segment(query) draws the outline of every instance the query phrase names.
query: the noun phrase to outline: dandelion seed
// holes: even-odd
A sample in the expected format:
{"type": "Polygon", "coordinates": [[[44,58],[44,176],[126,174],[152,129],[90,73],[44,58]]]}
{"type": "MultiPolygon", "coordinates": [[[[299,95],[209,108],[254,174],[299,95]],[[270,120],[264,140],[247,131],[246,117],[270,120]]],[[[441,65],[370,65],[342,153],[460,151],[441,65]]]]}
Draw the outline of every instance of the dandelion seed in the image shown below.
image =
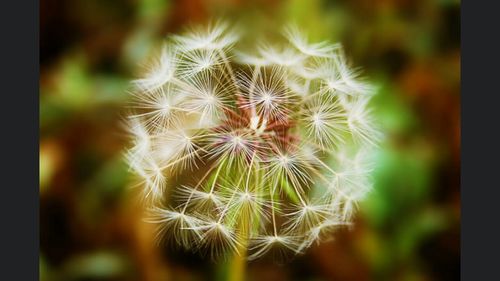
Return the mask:
{"type": "Polygon", "coordinates": [[[313,43],[308,43],[308,39],[303,35],[305,34],[300,32],[297,26],[291,24],[285,31],[285,37],[289,40],[291,44],[304,54],[309,56],[322,57],[331,57],[334,55],[333,52],[340,47],[338,44],[331,44],[327,42],[313,43]]]}
{"type": "Polygon", "coordinates": [[[145,199],[151,199],[154,201],[161,199],[164,189],[166,182],[166,178],[161,169],[154,160],[148,155],[140,157],[139,156],[129,153],[126,156],[130,166],[138,176],[142,179],[143,187],[143,193],[145,199]]]}
{"type": "Polygon", "coordinates": [[[339,104],[338,102],[331,102],[330,100],[314,99],[311,103],[306,111],[302,120],[305,124],[309,136],[313,138],[316,143],[322,148],[333,148],[337,145],[344,142],[343,135],[348,131],[346,127],[347,123],[347,117],[343,108],[339,104]]]}
{"type": "Polygon", "coordinates": [[[169,48],[165,47],[162,51],[160,59],[152,63],[152,64],[149,68],[147,75],[143,78],[134,81],[135,84],[141,89],[145,91],[152,91],[157,89],[163,86],[173,78],[175,69],[175,61],[174,57],[177,55],[169,48]]]}
{"type": "Polygon", "coordinates": [[[349,225],[351,224],[347,222],[346,223],[345,219],[332,217],[325,219],[322,223],[310,228],[308,232],[306,232],[305,236],[301,245],[298,247],[297,252],[301,252],[306,249],[310,247],[315,241],[317,244],[328,241],[334,239],[330,234],[338,228],[349,225]]]}
{"type": "Polygon", "coordinates": [[[182,53],[177,63],[178,67],[179,76],[188,78],[193,76],[201,72],[206,71],[210,71],[215,69],[223,63],[217,52],[213,50],[197,50],[186,53],[182,53]]]}
{"type": "Polygon", "coordinates": [[[223,50],[229,47],[237,41],[238,37],[236,33],[229,29],[228,23],[218,22],[205,29],[201,28],[193,29],[184,36],[173,36],[173,39],[179,49],[184,52],[187,52],[195,50],[223,50]]]}
{"type": "Polygon", "coordinates": [[[204,225],[198,226],[192,229],[201,232],[201,243],[199,247],[208,251],[212,259],[216,259],[222,257],[231,251],[238,252],[238,243],[236,235],[234,231],[225,225],[218,221],[207,221],[204,225]]]}
{"type": "Polygon", "coordinates": [[[200,220],[183,212],[172,211],[164,208],[155,207],[150,210],[150,217],[145,221],[157,224],[159,228],[157,235],[160,239],[166,238],[173,239],[177,245],[181,246],[188,249],[193,241],[200,239],[200,234],[196,229],[201,224],[200,220]]]}
{"type": "Polygon", "coordinates": [[[134,160],[141,159],[149,152],[151,145],[151,137],[145,125],[143,125],[139,119],[135,118],[129,120],[128,124],[126,124],[126,128],[129,132],[132,137],[133,141],[133,146],[129,150],[129,156],[135,155],[131,157],[130,160],[134,160]]]}
{"type": "Polygon", "coordinates": [[[284,47],[280,49],[276,47],[268,45],[264,45],[259,48],[259,52],[261,56],[271,64],[280,66],[289,67],[302,63],[305,58],[303,55],[290,48],[284,47]]]}
{"type": "Polygon", "coordinates": [[[355,140],[367,143],[371,145],[375,145],[380,140],[381,136],[376,126],[367,103],[370,101],[366,98],[360,98],[354,103],[353,103],[349,111],[347,120],[350,131],[352,135],[355,140]]]}
{"type": "Polygon", "coordinates": [[[299,228],[306,232],[322,224],[331,213],[330,205],[324,205],[306,204],[296,206],[296,211],[290,212],[286,215],[290,218],[288,218],[286,231],[292,231],[299,228]]]}
{"type": "Polygon", "coordinates": [[[270,61],[260,56],[253,55],[246,53],[235,51],[235,60],[239,63],[243,65],[251,65],[259,67],[269,66],[271,63],[270,61]]]}
{"type": "Polygon", "coordinates": [[[298,242],[298,238],[293,236],[285,235],[263,235],[252,239],[250,249],[252,253],[248,258],[249,260],[253,260],[263,256],[270,252],[274,252],[275,258],[280,259],[286,258],[287,254],[286,250],[293,253],[297,252],[300,246],[298,242]]]}
{"type": "Polygon", "coordinates": [[[167,166],[174,162],[178,164],[172,167],[174,169],[186,170],[188,168],[192,168],[196,167],[196,160],[201,158],[199,153],[202,149],[195,141],[197,135],[191,135],[186,131],[174,131],[170,130],[161,134],[161,135],[156,136],[155,143],[156,147],[152,149],[154,154],[159,158],[160,165],[167,166]]]}
{"type": "Polygon", "coordinates": [[[188,91],[188,98],[184,101],[182,105],[187,111],[196,113],[200,115],[199,119],[201,123],[214,118],[220,117],[229,99],[228,96],[231,90],[231,87],[227,87],[223,84],[217,83],[218,82],[216,78],[212,77],[213,73],[202,73],[201,75],[192,77],[189,82],[190,82],[192,86],[186,90],[188,91]]]}
{"type": "Polygon", "coordinates": [[[185,113],[185,109],[178,106],[183,97],[179,95],[174,95],[171,87],[167,86],[152,91],[148,93],[144,93],[140,95],[136,95],[136,100],[133,107],[142,112],[131,116],[129,118],[141,119],[145,129],[149,132],[158,133],[179,126],[179,121],[185,113]]]}
{"type": "Polygon", "coordinates": [[[241,87],[243,91],[242,97],[243,101],[240,107],[244,109],[251,108],[255,108],[257,114],[266,120],[276,119],[283,120],[287,117],[289,110],[287,104],[294,100],[290,95],[290,91],[285,88],[283,84],[284,79],[283,76],[284,74],[282,69],[276,67],[271,70],[270,75],[264,72],[259,75],[255,83],[249,76],[240,75],[241,87]]]}
{"type": "Polygon", "coordinates": [[[183,186],[177,189],[177,193],[176,196],[179,201],[186,205],[180,205],[183,207],[189,207],[196,212],[203,214],[206,212],[211,212],[215,210],[223,205],[222,199],[219,195],[212,191],[207,191],[199,190],[187,186],[183,186]]]}

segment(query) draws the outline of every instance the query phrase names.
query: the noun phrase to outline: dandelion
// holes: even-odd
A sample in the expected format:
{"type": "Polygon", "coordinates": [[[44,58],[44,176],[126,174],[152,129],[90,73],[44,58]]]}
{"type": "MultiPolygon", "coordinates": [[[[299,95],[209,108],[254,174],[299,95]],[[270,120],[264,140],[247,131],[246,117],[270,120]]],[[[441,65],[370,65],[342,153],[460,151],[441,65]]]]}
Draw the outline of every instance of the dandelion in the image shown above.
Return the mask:
{"type": "Polygon", "coordinates": [[[371,113],[369,103],[373,89],[359,77],[359,72],[348,65],[340,45],[326,42],[313,43],[295,25],[284,30],[285,45],[262,44],[256,47],[256,53],[243,53],[234,48],[239,36],[228,24],[219,22],[204,28],[193,29],[182,35],[174,36],[165,44],[159,59],[152,64],[143,78],[135,80],[132,107],[133,111],[128,120],[132,144],[126,155],[131,168],[137,175],[151,213],[148,221],[159,225],[159,236],[184,248],[204,252],[214,258],[236,255],[252,260],[266,255],[281,256],[301,253],[314,244],[330,239],[337,228],[350,224],[358,203],[370,190],[371,163],[367,156],[381,137],[371,113]]]}

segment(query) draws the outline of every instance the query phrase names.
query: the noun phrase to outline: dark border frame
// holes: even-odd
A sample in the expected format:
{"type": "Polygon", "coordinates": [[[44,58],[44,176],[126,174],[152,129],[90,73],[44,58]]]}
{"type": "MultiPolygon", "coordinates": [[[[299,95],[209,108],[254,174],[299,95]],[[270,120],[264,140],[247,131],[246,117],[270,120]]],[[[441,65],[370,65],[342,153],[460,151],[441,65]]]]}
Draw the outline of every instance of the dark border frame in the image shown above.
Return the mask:
{"type": "Polygon", "coordinates": [[[499,78],[499,55],[500,45],[497,34],[499,8],[492,7],[499,2],[490,1],[491,7],[484,5],[486,1],[462,1],[461,6],[461,275],[464,280],[497,280],[499,267],[498,261],[500,230],[498,223],[500,188],[498,177],[500,166],[498,162],[500,137],[498,133],[499,107],[499,98],[500,92],[497,85],[499,78]]]}
{"type": "Polygon", "coordinates": [[[2,147],[2,176],[0,212],[2,225],[1,236],[1,245],[3,260],[1,264],[2,274],[2,280],[38,280],[39,276],[38,264],[39,240],[39,190],[38,185],[39,167],[38,152],[39,126],[38,87],[39,75],[39,1],[10,1],[2,3],[0,21],[2,73],[2,105],[0,120],[2,147]]]}

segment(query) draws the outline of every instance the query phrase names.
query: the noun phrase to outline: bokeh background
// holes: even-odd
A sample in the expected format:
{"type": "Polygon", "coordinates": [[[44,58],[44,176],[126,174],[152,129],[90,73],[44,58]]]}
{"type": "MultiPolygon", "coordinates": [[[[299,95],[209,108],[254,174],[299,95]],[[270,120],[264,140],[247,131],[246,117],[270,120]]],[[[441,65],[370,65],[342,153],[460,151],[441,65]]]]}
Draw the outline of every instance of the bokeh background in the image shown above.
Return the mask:
{"type": "Polygon", "coordinates": [[[216,264],[195,255],[157,245],[153,226],[142,221],[144,211],[135,198],[127,166],[123,159],[127,136],[121,126],[131,80],[138,77],[140,67],[168,34],[180,32],[188,25],[222,17],[239,22],[246,31],[277,29],[284,23],[295,22],[314,38],[343,43],[347,55],[379,89],[372,106],[386,136],[377,155],[374,192],[361,205],[353,228],[338,231],[335,240],[312,248],[305,254],[287,263],[251,262],[247,269],[247,280],[459,280],[460,261],[460,2],[456,0],[355,0],[348,1],[300,0],[182,0],[174,1],[152,0],[41,0],[40,9],[40,280],[224,280],[224,264],[216,264]]]}

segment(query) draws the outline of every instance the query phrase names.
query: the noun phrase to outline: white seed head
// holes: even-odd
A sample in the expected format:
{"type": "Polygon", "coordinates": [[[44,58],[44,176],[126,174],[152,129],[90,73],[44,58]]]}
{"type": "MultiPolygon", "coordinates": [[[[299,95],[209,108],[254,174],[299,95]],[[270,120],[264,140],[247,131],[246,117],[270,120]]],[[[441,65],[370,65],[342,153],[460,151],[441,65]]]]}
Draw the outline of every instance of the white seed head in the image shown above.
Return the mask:
{"type": "Polygon", "coordinates": [[[373,168],[368,152],[380,141],[380,135],[370,111],[369,103],[373,89],[347,64],[340,45],[324,42],[314,43],[294,25],[284,31],[286,44],[278,46],[270,44],[257,45],[256,53],[245,53],[232,49],[240,36],[226,23],[219,22],[204,28],[196,28],[167,42],[160,56],[141,79],[135,80],[136,86],[128,126],[132,141],[126,156],[131,168],[139,178],[144,197],[151,210],[150,222],[159,224],[159,234],[187,249],[206,251],[213,259],[230,254],[248,253],[248,258],[253,259],[266,255],[282,255],[302,253],[314,243],[328,240],[335,229],[350,223],[358,203],[371,190],[370,174],[373,168]]]}

